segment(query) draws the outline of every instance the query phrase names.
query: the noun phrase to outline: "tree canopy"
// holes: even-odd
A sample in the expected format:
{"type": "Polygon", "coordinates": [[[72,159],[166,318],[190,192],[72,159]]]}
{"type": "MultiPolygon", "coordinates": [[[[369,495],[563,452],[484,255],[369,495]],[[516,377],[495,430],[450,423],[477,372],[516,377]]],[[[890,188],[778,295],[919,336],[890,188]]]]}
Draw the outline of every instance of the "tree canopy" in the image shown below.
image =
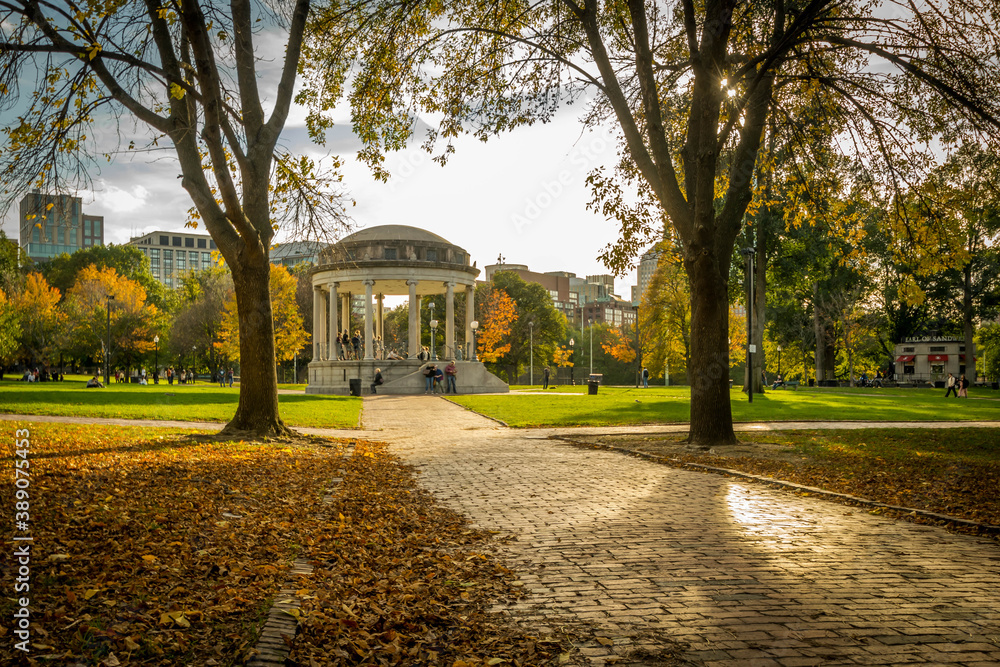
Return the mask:
{"type": "Polygon", "coordinates": [[[618,130],[622,152],[614,174],[592,171],[593,207],[618,223],[622,238],[603,253],[608,266],[622,271],[665,221],[676,233],[691,286],[693,382],[690,441],[699,446],[734,441],[728,385],[728,275],[734,245],[758,191],[757,174],[768,122],[786,118],[800,148],[807,150],[817,128],[837,130],[836,150],[863,157],[884,188],[907,182],[928,163],[933,140],[952,144],[965,135],[993,141],[1000,135],[1000,78],[996,77],[994,56],[1000,48],[993,0],[965,0],[959,3],[873,3],[848,0],[769,0],[762,2],[647,2],[600,3],[595,0],[553,0],[529,5],[484,0],[468,3],[398,3],[391,0],[346,0],[327,4],[317,16],[307,48],[309,85],[301,99],[312,106],[311,126],[318,135],[332,123],[331,111],[343,95],[350,98],[354,128],[365,144],[359,154],[382,178],[384,153],[406,146],[419,115],[436,119],[425,144],[446,161],[456,135],[467,132],[481,138],[551,118],[562,104],[591,95],[582,120],[590,125],[610,124],[618,130]]]}
{"type": "Polygon", "coordinates": [[[318,235],[343,229],[346,220],[336,174],[325,173],[308,159],[292,157],[279,147],[279,137],[289,115],[310,0],[281,3],[209,0],[150,2],[135,0],[75,4],[6,0],[0,3],[0,111],[17,118],[1,130],[6,150],[0,152],[0,175],[6,204],[31,187],[52,191],[87,187],[95,160],[168,144],[177,160],[180,184],[195,203],[191,223],[209,231],[232,273],[239,307],[243,383],[236,415],[227,427],[232,432],[285,433],[278,411],[273,326],[268,284],[269,253],[277,229],[283,228],[291,235],[318,235]],[[285,42],[274,77],[270,55],[259,50],[276,36],[285,42]],[[132,139],[125,128],[134,123],[140,132],[132,139]]]}

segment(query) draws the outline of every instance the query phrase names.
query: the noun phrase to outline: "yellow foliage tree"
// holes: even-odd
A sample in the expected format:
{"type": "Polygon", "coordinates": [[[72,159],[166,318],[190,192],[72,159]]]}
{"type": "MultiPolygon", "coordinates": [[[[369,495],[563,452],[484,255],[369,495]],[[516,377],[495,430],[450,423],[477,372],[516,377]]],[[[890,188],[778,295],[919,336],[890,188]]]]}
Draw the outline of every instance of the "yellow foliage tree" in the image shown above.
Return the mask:
{"type": "Polygon", "coordinates": [[[155,305],[147,303],[147,293],[142,284],[122,276],[112,267],[99,268],[92,264],[81,270],[72,288],[68,291],[63,308],[67,316],[67,343],[80,355],[92,355],[103,360],[107,343],[108,321],[110,306],[111,358],[113,363],[126,367],[133,367],[143,355],[154,348],[153,338],[158,330],[157,325],[162,314],[155,305]]]}
{"type": "MultiPolygon", "coordinates": [[[[270,297],[274,327],[274,346],[277,361],[291,361],[299,350],[309,342],[311,335],[305,331],[303,318],[298,309],[296,298],[297,281],[285,267],[272,265],[270,272],[270,297]]],[[[236,294],[233,290],[225,303],[221,334],[221,351],[223,355],[235,361],[240,361],[241,342],[236,294]]]]}
{"type": "Polygon", "coordinates": [[[518,318],[516,302],[500,289],[493,289],[488,296],[483,308],[483,320],[479,330],[478,341],[478,357],[485,362],[496,362],[509,352],[511,348],[509,340],[502,345],[503,340],[509,337],[513,324],[518,318]]]}
{"type": "Polygon", "coordinates": [[[57,308],[62,293],[56,288],[52,287],[40,273],[34,272],[26,277],[23,289],[10,295],[10,302],[18,318],[20,333],[17,354],[32,366],[38,361],[44,361],[54,349],[63,315],[57,308]]]}
{"type": "Polygon", "coordinates": [[[621,330],[612,328],[607,332],[608,340],[602,341],[601,344],[603,351],[622,363],[629,363],[635,360],[636,356],[636,351],[632,343],[621,330]]]}

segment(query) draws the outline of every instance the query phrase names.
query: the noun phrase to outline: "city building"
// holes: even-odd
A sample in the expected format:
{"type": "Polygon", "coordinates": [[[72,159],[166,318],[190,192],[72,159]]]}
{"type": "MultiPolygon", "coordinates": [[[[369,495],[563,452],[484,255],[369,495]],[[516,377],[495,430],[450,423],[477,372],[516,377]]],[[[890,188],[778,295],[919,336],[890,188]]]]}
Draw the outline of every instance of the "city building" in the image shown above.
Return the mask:
{"type": "Polygon", "coordinates": [[[130,239],[128,243],[140,249],[149,258],[151,273],[164,285],[172,288],[179,285],[179,277],[188,271],[198,271],[213,266],[213,251],[217,250],[217,246],[209,235],[167,231],[156,231],[130,239]]]}
{"type": "Polygon", "coordinates": [[[102,216],[86,215],[82,209],[82,198],[69,195],[48,195],[36,191],[23,196],[19,208],[19,233],[20,245],[31,259],[37,262],[47,261],[63,253],[71,254],[80,249],[104,244],[104,221],[102,216]]]}
{"type": "Polygon", "coordinates": [[[582,326],[594,323],[605,323],[616,327],[631,326],[635,324],[637,316],[637,307],[630,302],[611,296],[598,298],[577,308],[576,321],[582,326]]]}
{"type": "Polygon", "coordinates": [[[638,285],[632,287],[631,299],[634,305],[638,305],[645,293],[651,281],[658,264],[662,252],[655,249],[648,251],[641,256],[639,264],[637,268],[637,279],[638,285]]]}
{"type": "Polygon", "coordinates": [[[589,276],[585,279],[577,277],[575,273],[562,271],[540,273],[531,271],[526,265],[504,263],[485,266],[485,277],[488,282],[497,271],[513,271],[524,281],[539,284],[547,290],[555,308],[564,314],[571,325],[579,326],[580,306],[601,299],[618,299],[614,295],[614,277],[610,275],[599,275],[589,276]]]}
{"type": "Polygon", "coordinates": [[[331,244],[314,241],[295,241],[275,245],[270,252],[270,260],[272,264],[284,266],[290,268],[302,263],[319,264],[319,254],[324,250],[331,247],[331,244]]]}
{"type": "MultiPolygon", "coordinates": [[[[901,383],[921,383],[943,381],[949,372],[958,377],[966,372],[966,351],[964,339],[944,336],[921,336],[906,338],[894,348],[896,380],[901,383]]],[[[975,382],[975,377],[969,380],[975,382]]]]}

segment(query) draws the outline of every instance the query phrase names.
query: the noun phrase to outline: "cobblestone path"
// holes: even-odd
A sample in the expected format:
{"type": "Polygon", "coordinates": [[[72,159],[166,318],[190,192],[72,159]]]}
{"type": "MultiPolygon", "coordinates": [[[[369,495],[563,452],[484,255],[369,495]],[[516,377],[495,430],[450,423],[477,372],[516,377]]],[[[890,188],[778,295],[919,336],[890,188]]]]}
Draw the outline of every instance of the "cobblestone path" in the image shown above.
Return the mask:
{"type": "Polygon", "coordinates": [[[616,644],[609,649],[598,643],[583,649],[594,665],[609,664],[632,651],[633,658],[616,664],[657,665],[655,636],[668,636],[687,644],[686,659],[709,666],[916,664],[1000,665],[1000,551],[995,542],[947,533],[942,529],[888,520],[855,508],[707,474],[671,468],[619,454],[561,445],[529,430],[510,430],[436,397],[377,396],[365,400],[364,427],[382,432],[366,434],[392,443],[394,452],[421,471],[420,482],[447,506],[466,515],[477,525],[516,537],[505,547],[530,595],[510,610],[522,619],[549,625],[562,617],[590,621],[616,644]]]}

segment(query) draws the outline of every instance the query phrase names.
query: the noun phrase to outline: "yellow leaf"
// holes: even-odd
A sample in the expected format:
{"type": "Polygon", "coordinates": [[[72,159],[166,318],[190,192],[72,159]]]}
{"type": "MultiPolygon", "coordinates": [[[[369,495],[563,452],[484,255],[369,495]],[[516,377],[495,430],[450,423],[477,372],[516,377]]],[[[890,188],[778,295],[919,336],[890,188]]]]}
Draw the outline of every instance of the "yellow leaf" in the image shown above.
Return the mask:
{"type": "Polygon", "coordinates": [[[594,638],[601,644],[605,646],[613,646],[614,642],[610,638],[598,636],[594,638]]]}
{"type": "Polygon", "coordinates": [[[501,658],[493,658],[488,660],[486,664],[490,666],[498,665],[509,662],[505,659],[501,658]]]}
{"type": "Polygon", "coordinates": [[[84,596],[83,596],[85,600],[89,600],[95,596],[96,594],[100,592],[98,589],[88,589],[84,594],[84,596]]]}
{"type": "Polygon", "coordinates": [[[148,562],[153,562],[157,560],[157,558],[155,555],[147,554],[142,556],[142,559],[148,562]]]}
{"type": "Polygon", "coordinates": [[[127,650],[131,652],[139,649],[140,645],[138,644],[129,637],[124,638],[124,644],[127,650]]]}
{"type": "Polygon", "coordinates": [[[283,609],[282,611],[287,614],[297,619],[300,619],[302,615],[300,610],[296,608],[291,609],[283,609]]]}
{"type": "Polygon", "coordinates": [[[182,615],[174,619],[174,622],[179,626],[185,628],[190,628],[190,622],[182,615]]]}
{"type": "Polygon", "coordinates": [[[170,88],[170,93],[171,97],[179,100],[184,98],[185,94],[185,90],[179,84],[175,83],[171,83],[170,88]]]}

